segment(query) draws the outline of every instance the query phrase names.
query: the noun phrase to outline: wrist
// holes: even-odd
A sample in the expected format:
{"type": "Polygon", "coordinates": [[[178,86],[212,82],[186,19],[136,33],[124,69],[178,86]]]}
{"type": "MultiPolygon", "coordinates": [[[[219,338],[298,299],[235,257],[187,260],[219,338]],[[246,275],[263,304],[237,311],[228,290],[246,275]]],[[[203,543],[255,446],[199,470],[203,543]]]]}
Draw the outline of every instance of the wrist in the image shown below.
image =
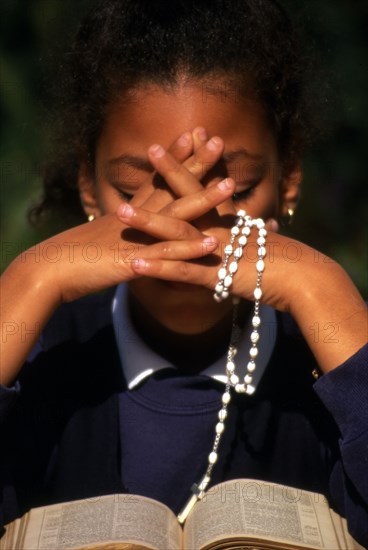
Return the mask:
{"type": "Polygon", "coordinates": [[[12,262],[1,278],[1,358],[2,362],[0,383],[7,385],[14,380],[40,335],[46,323],[60,302],[60,295],[55,284],[53,283],[49,269],[41,263],[35,265],[30,261],[25,261],[25,257],[21,255],[12,262]]]}
{"type": "Polygon", "coordinates": [[[62,302],[62,294],[60,288],[57,264],[41,258],[39,254],[34,254],[33,249],[29,249],[18,256],[10,265],[8,269],[12,281],[14,292],[20,292],[26,299],[37,300],[42,298],[42,303],[48,304],[48,309],[53,310],[57,308],[62,302]]]}
{"type": "Polygon", "coordinates": [[[316,358],[322,371],[327,372],[335,368],[348,359],[366,343],[367,337],[367,309],[352,281],[340,265],[324,256],[322,263],[314,260],[306,262],[300,262],[299,268],[301,272],[297,279],[297,284],[291,287],[289,307],[292,314],[316,358]]]}

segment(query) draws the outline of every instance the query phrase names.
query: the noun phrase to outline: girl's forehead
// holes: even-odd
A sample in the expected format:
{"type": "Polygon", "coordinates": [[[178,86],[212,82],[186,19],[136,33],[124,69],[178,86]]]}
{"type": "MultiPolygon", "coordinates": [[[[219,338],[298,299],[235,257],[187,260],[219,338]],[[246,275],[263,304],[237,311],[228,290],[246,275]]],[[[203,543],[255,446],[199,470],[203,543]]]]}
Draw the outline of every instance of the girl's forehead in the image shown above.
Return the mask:
{"type": "Polygon", "coordinates": [[[141,141],[143,149],[158,141],[165,147],[169,147],[183,132],[190,131],[199,126],[205,127],[209,135],[220,135],[225,141],[235,134],[246,134],[252,139],[257,141],[266,139],[271,133],[267,118],[261,104],[251,97],[247,98],[240,95],[235,88],[218,87],[204,83],[200,84],[183,85],[169,89],[155,85],[142,86],[130,92],[128,96],[118,99],[110,105],[101,137],[101,140],[113,141],[117,138],[121,139],[124,134],[135,141],[141,141]]]}

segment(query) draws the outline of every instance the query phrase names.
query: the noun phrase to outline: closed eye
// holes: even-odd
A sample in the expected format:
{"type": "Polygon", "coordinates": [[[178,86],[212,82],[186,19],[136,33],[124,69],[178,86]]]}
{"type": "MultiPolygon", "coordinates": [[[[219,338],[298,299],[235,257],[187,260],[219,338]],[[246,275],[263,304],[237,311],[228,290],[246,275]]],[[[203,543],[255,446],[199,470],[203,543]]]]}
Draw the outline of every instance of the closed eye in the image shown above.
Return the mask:
{"type": "Polygon", "coordinates": [[[128,202],[132,199],[134,195],[122,190],[123,189],[116,188],[116,191],[120,198],[121,198],[125,201],[128,202]]]}
{"type": "Polygon", "coordinates": [[[261,180],[259,180],[246,189],[238,191],[237,191],[233,194],[232,198],[234,202],[238,202],[246,199],[252,196],[261,180]]]}

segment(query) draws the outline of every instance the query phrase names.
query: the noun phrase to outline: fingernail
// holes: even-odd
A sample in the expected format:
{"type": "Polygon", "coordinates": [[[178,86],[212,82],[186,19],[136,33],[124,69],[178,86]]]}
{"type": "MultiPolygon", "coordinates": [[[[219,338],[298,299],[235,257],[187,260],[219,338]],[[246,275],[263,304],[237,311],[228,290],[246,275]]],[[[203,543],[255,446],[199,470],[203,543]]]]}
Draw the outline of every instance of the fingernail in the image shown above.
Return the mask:
{"type": "Polygon", "coordinates": [[[218,188],[223,191],[228,190],[232,188],[231,182],[226,178],[217,184],[218,188]]]}
{"type": "Polygon", "coordinates": [[[216,237],[212,236],[208,236],[203,240],[203,244],[210,245],[212,245],[217,244],[217,240],[216,237]]]}
{"type": "Polygon", "coordinates": [[[149,153],[153,156],[157,158],[158,158],[162,157],[165,153],[165,151],[160,145],[156,144],[149,148],[149,153]]]}
{"type": "Polygon", "coordinates": [[[125,205],[120,206],[118,210],[118,213],[121,218],[128,218],[132,217],[134,213],[134,209],[128,204],[123,204],[125,205]]]}
{"type": "Polygon", "coordinates": [[[213,151],[218,150],[219,147],[221,142],[219,138],[215,137],[213,137],[207,142],[206,146],[209,150],[213,151]]]}
{"type": "Polygon", "coordinates": [[[184,147],[188,145],[190,141],[190,136],[189,132],[185,132],[187,133],[182,134],[178,140],[178,142],[177,142],[179,146],[184,147]]]}

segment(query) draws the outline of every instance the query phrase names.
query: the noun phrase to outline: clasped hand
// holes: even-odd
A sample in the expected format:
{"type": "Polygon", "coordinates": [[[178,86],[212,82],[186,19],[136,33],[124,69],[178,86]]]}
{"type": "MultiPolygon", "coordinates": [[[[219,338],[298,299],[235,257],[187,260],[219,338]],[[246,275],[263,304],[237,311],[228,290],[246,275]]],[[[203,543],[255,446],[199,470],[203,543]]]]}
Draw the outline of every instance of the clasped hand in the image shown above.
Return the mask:
{"type": "MultiPolygon", "coordinates": [[[[141,188],[129,203],[122,204],[117,211],[118,219],[141,233],[135,240],[147,242],[147,235],[161,242],[158,248],[150,247],[140,249],[132,266],[133,273],[168,280],[186,282],[212,288],[216,285],[217,272],[222,260],[221,254],[230,237],[230,228],[233,224],[236,214],[236,208],[231,198],[235,191],[235,182],[226,176],[226,171],[221,173],[220,160],[224,150],[224,141],[218,137],[200,142],[195,130],[191,136],[193,151],[183,159],[184,152],[177,148],[175,143],[171,151],[166,151],[158,145],[151,146],[148,152],[150,161],[155,170],[155,176],[141,188]],[[162,181],[166,183],[164,187],[156,184],[162,181]]],[[[122,232],[126,237],[134,238],[134,234],[130,230],[122,232]]]]}

